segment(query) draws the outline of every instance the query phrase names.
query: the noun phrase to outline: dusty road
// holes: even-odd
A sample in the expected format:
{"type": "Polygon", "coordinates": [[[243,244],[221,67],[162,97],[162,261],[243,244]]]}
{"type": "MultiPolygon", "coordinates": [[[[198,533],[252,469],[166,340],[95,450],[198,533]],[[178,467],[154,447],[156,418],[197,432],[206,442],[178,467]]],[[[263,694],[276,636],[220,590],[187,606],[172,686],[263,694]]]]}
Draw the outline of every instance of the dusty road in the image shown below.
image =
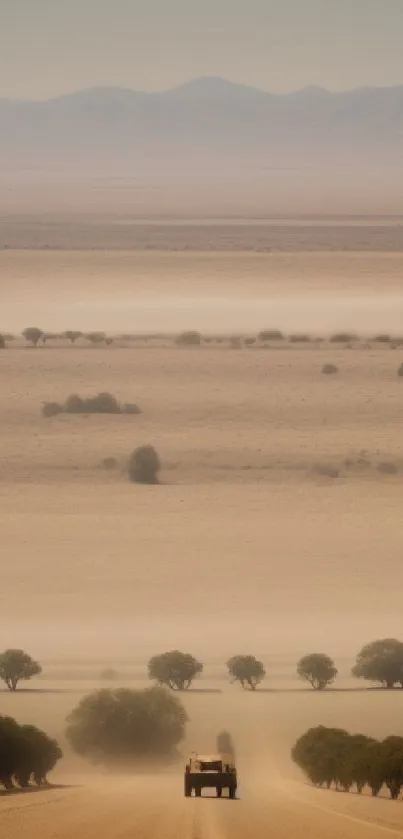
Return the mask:
{"type": "Polygon", "coordinates": [[[295,781],[285,781],[277,774],[265,779],[257,775],[240,784],[238,801],[212,798],[184,799],[182,792],[180,773],[173,775],[119,780],[91,781],[69,788],[5,797],[0,800],[1,839],[12,839],[16,836],[33,839],[134,839],[235,839],[243,839],[274,836],[278,839],[292,839],[305,836],[311,839],[367,839],[397,835],[403,836],[403,804],[382,799],[374,801],[370,798],[318,791],[295,781]]]}

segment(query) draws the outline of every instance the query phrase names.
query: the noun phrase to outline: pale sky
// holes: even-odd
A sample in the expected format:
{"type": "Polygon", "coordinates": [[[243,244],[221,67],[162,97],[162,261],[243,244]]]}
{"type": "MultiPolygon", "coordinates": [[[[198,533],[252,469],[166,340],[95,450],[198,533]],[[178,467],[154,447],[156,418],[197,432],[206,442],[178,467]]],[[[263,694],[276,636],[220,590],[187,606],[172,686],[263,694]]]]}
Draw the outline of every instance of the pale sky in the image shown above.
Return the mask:
{"type": "Polygon", "coordinates": [[[42,98],[92,86],[116,85],[141,90],[161,90],[201,75],[216,75],[274,92],[290,91],[315,83],[335,90],[367,85],[390,85],[403,83],[403,0],[0,0],[0,97],[42,98]]]}

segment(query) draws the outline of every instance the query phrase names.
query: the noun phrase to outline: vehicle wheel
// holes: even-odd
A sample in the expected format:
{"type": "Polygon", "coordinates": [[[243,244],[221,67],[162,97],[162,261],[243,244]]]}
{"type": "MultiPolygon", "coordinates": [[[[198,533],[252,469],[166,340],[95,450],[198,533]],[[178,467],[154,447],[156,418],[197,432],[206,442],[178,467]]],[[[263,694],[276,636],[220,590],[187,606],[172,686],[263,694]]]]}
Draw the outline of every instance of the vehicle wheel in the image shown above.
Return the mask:
{"type": "Polygon", "coordinates": [[[217,787],[216,790],[217,797],[219,797],[219,799],[222,795],[222,789],[221,787],[217,787]]]}
{"type": "Polygon", "coordinates": [[[229,791],[229,798],[231,799],[235,799],[236,795],[236,788],[230,788],[229,791]]]}
{"type": "Polygon", "coordinates": [[[186,797],[190,797],[192,792],[192,786],[185,782],[184,792],[185,796],[186,797]]]}
{"type": "Polygon", "coordinates": [[[201,795],[201,788],[197,788],[196,787],[195,792],[196,797],[200,797],[201,795]]]}

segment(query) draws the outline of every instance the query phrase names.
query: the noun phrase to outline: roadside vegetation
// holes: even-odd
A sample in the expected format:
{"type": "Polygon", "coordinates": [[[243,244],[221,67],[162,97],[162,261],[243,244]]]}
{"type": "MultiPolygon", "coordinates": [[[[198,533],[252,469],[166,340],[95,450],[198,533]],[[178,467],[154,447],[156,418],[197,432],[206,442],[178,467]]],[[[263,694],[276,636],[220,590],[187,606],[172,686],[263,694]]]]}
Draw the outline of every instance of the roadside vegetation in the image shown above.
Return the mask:
{"type": "Polygon", "coordinates": [[[47,776],[62,756],[61,750],[57,742],[35,726],[18,724],[13,717],[0,716],[0,783],[9,791],[13,790],[16,785],[21,788],[27,788],[33,780],[38,787],[47,783],[47,776]]]}

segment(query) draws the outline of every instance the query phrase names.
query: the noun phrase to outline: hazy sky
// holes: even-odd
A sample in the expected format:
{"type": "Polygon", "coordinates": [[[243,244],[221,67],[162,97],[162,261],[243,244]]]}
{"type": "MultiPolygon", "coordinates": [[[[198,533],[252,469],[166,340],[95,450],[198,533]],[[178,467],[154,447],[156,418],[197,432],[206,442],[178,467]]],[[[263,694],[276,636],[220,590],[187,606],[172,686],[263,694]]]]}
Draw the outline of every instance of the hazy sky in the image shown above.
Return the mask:
{"type": "Polygon", "coordinates": [[[93,85],[117,85],[146,90],[159,90],[201,75],[218,75],[273,91],[285,91],[312,84],[341,89],[369,84],[382,85],[403,83],[403,0],[0,0],[0,96],[39,98],[93,85]]]}

